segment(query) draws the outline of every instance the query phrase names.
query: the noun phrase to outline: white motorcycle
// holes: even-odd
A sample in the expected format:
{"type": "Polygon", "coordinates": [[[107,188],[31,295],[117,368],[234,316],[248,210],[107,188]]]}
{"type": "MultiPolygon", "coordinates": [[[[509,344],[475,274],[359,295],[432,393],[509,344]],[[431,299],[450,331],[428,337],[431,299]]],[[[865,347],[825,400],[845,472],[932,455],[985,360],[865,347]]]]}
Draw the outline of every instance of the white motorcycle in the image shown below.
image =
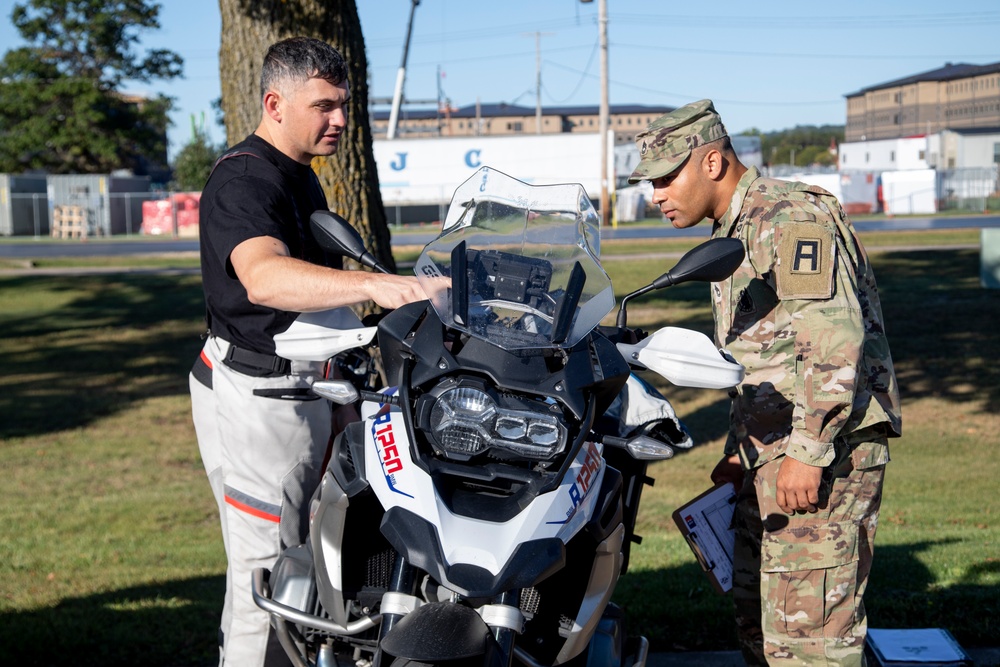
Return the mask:
{"type": "MultiPolygon", "coordinates": [[[[647,640],[626,635],[623,615],[609,600],[626,566],[648,461],[668,458],[691,441],[666,404],[630,373],[646,368],[681,386],[719,388],[735,386],[744,370],[701,333],[668,327],[649,335],[627,327],[626,302],[637,295],[681,282],[723,280],[743,261],[743,246],[733,239],[710,240],[685,255],[672,270],[623,300],[616,326],[599,326],[615,304],[611,282],[599,262],[599,220],[581,185],[531,186],[485,167],[457,189],[439,237],[424,249],[414,269],[430,299],[395,310],[368,327],[347,309],[303,315],[276,342],[279,357],[308,360],[351,357],[350,366],[363,380],[317,380],[312,391],[338,404],[359,403],[362,418],[338,435],[320,488],[313,499],[308,543],[285,550],[271,571],[257,570],[253,580],[255,602],[269,613],[284,648],[296,666],[421,664],[542,667],[565,664],[642,667],[646,660],[647,640]],[[376,391],[363,349],[378,344],[388,385],[376,391]],[[630,425],[627,415],[650,401],[666,412],[661,419],[630,425]],[[617,406],[626,418],[607,418],[617,406]]],[[[352,229],[325,211],[313,215],[313,231],[327,248],[380,269],[352,229]]]]}

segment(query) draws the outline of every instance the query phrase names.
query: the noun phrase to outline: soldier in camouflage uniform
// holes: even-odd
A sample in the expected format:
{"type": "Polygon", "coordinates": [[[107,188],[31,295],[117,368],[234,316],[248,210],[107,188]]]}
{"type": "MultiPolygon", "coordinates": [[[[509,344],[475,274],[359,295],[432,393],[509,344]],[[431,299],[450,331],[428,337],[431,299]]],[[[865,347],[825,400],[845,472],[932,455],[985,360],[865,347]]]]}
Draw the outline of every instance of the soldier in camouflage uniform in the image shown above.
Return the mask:
{"type": "Polygon", "coordinates": [[[870,569],[885,465],[889,460],[887,439],[901,435],[900,404],[873,272],[865,252],[837,199],[820,187],[765,178],[740,163],[711,101],[702,99],[655,120],[637,139],[642,159],[629,181],[650,180],[654,188],[653,201],[677,228],[692,226],[707,218],[714,222],[713,237],[736,237],[744,243],[747,257],[731,278],[712,285],[717,342],[747,368],[744,380],[732,393],[730,430],[723,458],[711,475],[715,482],[733,482],[739,491],[735,517],[734,600],[741,647],[748,665],[863,665],[866,619],[862,599],[870,569]]]}

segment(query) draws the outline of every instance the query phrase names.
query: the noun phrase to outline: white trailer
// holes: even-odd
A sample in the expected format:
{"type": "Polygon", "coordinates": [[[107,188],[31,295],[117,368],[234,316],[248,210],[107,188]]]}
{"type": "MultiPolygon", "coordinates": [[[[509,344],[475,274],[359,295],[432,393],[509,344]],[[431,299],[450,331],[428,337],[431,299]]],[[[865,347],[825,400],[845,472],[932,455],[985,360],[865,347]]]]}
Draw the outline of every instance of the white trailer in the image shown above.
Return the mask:
{"type": "MultiPolygon", "coordinates": [[[[549,135],[468,137],[379,140],[374,141],[374,151],[383,202],[387,206],[422,206],[447,204],[456,188],[482,166],[488,166],[519,180],[532,184],[580,183],[595,202],[600,196],[601,147],[599,134],[568,133],[549,135]]],[[[614,182],[612,172],[608,182],[614,182]]]]}

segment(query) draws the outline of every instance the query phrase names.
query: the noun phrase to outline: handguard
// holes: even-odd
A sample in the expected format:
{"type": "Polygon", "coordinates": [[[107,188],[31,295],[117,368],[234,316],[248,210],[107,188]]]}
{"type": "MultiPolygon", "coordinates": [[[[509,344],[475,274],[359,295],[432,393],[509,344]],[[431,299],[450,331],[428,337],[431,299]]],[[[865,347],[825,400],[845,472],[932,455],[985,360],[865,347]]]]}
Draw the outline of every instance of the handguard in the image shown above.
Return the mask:
{"type": "Polygon", "coordinates": [[[743,380],[745,369],[724,350],[717,349],[709,338],[700,332],[676,327],[664,327],[634,345],[622,343],[616,344],[619,350],[631,364],[647,368],[659,374],[676,386],[722,389],[735,386],[743,380]]]}
{"type": "Polygon", "coordinates": [[[350,349],[367,345],[372,341],[377,331],[377,327],[366,327],[350,308],[342,307],[334,309],[300,314],[287,330],[274,336],[276,356],[295,361],[325,361],[338,354],[350,349]]]}

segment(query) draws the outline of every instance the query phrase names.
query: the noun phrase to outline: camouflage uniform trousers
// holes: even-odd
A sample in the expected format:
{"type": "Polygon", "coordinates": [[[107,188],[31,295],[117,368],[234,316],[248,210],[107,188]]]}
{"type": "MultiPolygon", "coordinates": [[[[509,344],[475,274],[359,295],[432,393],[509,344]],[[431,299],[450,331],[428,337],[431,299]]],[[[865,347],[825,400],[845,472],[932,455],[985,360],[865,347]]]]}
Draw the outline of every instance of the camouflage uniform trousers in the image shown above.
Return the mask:
{"type": "Polygon", "coordinates": [[[865,468],[861,452],[839,440],[834,462],[824,470],[820,491],[820,508],[816,514],[798,513],[789,517],[776,504],[776,477],[784,455],[746,473],[733,521],[736,529],[733,594],[740,645],[747,665],[865,665],[864,649],[867,621],[862,599],[870,573],[885,464],[865,468]]]}

